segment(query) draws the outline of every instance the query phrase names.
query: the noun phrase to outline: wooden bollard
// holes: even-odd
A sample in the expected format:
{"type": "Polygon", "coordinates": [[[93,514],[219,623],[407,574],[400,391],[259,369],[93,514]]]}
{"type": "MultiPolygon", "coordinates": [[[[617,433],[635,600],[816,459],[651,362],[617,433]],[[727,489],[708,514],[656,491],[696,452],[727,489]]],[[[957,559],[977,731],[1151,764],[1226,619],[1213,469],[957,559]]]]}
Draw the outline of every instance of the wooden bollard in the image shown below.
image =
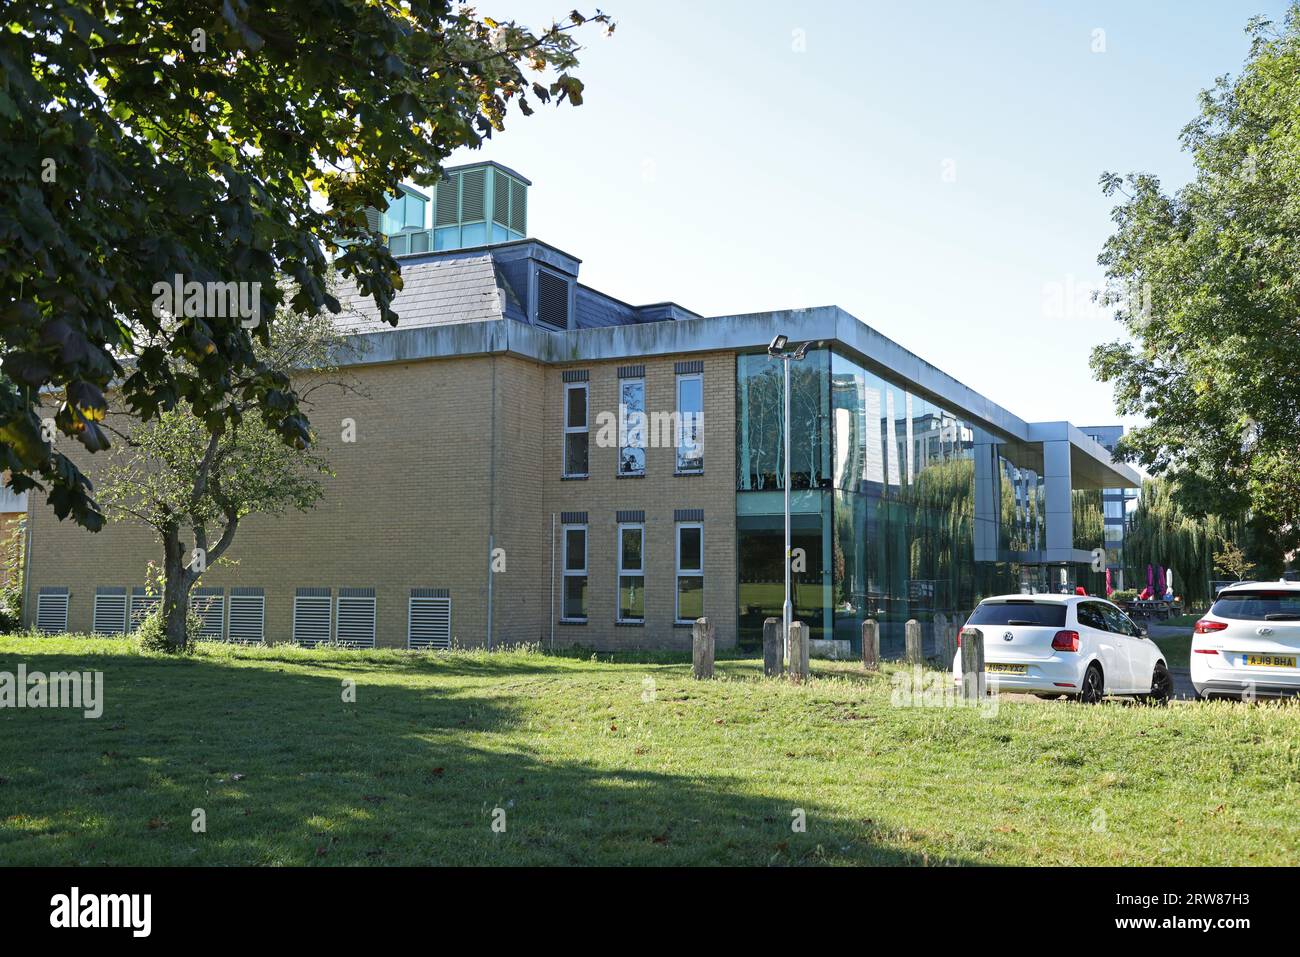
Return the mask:
{"type": "Polygon", "coordinates": [[[712,679],[714,672],[714,629],[710,620],[706,616],[696,620],[693,626],[693,675],[695,679],[712,679]]]}
{"type": "MultiPolygon", "coordinates": [[[[942,663],[945,654],[948,630],[948,619],[943,613],[936,613],[934,616],[934,632],[936,655],[942,663]]],[[[951,656],[946,660],[951,661],[951,656]]]]}
{"type": "Polygon", "coordinates": [[[880,654],[879,639],[879,625],[875,619],[869,618],[862,623],[862,660],[865,670],[874,671],[879,669],[880,654]]]}
{"type": "Polygon", "coordinates": [[[803,682],[809,675],[809,630],[808,625],[802,622],[793,622],[791,627],[790,640],[790,655],[789,672],[791,679],[797,682],[803,682]]]}
{"type": "Polygon", "coordinates": [[[985,695],[985,668],[983,634],[979,628],[967,626],[961,632],[961,682],[960,695],[969,702],[981,702],[985,695]]]}
{"type": "Polygon", "coordinates": [[[763,651],[764,675],[768,677],[781,676],[784,670],[784,645],[780,631],[781,620],[772,616],[765,620],[763,628],[763,651]]]}
{"type": "Polygon", "coordinates": [[[920,664],[924,662],[921,625],[916,619],[909,619],[905,625],[905,661],[910,664],[920,664]]]}

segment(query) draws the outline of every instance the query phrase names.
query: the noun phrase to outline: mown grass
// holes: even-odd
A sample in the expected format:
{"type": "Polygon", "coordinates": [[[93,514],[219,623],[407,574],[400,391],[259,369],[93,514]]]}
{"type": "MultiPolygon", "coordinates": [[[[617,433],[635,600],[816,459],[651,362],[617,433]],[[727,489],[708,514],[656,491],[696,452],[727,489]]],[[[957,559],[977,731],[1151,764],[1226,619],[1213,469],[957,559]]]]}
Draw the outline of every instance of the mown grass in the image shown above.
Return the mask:
{"type": "Polygon", "coordinates": [[[1190,664],[1190,649],[1192,634],[1190,628],[1182,634],[1155,637],[1152,639],[1164,654],[1168,665],[1172,668],[1188,668],[1190,664]]]}
{"type": "Polygon", "coordinates": [[[138,654],[122,639],[0,638],[0,670],[101,670],[105,675],[106,707],[98,721],[70,711],[0,709],[0,862],[8,864],[971,864],[1295,864],[1300,852],[1300,706],[1180,703],[1164,710],[1113,702],[1098,707],[1001,698],[995,714],[972,709],[891,707],[891,682],[908,673],[891,667],[870,677],[853,664],[814,662],[814,679],[802,687],[762,678],[758,661],[720,660],[714,682],[693,682],[685,662],[636,663],[523,652],[432,654],[206,646],[182,660],[138,654]],[[191,829],[196,807],[206,813],[206,833],[191,829]],[[342,700],[346,680],[356,681],[356,703],[342,700]],[[497,808],[504,810],[505,832],[491,829],[497,808]],[[807,831],[791,830],[802,811],[807,831]]]}

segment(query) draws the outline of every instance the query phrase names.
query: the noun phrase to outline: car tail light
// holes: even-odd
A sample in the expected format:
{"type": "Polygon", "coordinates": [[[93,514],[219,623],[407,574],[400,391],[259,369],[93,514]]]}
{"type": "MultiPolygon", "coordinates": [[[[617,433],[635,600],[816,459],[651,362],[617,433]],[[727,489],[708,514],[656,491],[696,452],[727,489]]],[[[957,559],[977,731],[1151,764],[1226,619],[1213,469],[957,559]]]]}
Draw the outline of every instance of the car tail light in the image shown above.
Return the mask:
{"type": "Polygon", "coordinates": [[[1203,619],[1196,622],[1193,629],[1194,634],[1207,634],[1224,630],[1228,627],[1227,623],[1216,621],[1203,619]]]}
{"type": "Polygon", "coordinates": [[[1068,630],[1060,630],[1054,636],[1052,642],[1052,648],[1056,650],[1074,652],[1078,652],[1080,637],[1078,631],[1068,630]]]}

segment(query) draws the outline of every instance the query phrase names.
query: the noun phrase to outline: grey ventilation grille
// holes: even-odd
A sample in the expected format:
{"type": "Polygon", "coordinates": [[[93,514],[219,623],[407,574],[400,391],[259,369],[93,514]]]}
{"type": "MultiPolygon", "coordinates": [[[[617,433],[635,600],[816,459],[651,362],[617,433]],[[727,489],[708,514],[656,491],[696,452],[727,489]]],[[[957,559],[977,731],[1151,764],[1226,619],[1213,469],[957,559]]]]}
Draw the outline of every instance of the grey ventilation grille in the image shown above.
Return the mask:
{"type": "Polygon", "coordinates": [[[132,591],[130,607],[130,630],[135,631],[150,613],[159,606],[161,599],[160,594],[150,593],[146,587],[136,586],[132,591]]]}
{"type": "Polygon", "coordinates": [[[297,643],[310,648],[331,639],[331,612],[332,606],[330,588],[303,587],[296,590],[294,603],[293,639],[297,643]]]}
{"type": "Polygon", "coordinates": [[[376,618],[376,601],[374,588],[341,588],[337,597],[336,610],[336,640],[340,644],[358,648],[375,648],[376,618]]]}
{"type": "Polygon", "coordinates": [[[229,614],[228,635],[230,641],[249,644],[262,642],[264,638],[265,610],[265,601],[263,589],[259,587],[237,587],[231,589],[229,614]]]}
{"type": "Polygon", "coordinates": [[[125,587],[101,587],[96,589],[92,629],[94,633],[104,635],[125,633],[127,624],[127,596],[125,587]]]}
{"type": "Polygon", "coordinates": [[[408,647],[412,649],[449,649],[451,645],[451,600],[447,597],[434,597],[429,594],[444,590],[437,589],[413,589],[409,601],[408,624],[408,647]]]}
{"type": "Polygon", "coordinates": [[[527,190],[523,183],[511,179],[510,184],[511,199],[510,208],[510,229],[521,234],[526,234],[527,203],[527,190]]]}
{"type": "Polygon", "coordinates": [[[479,168],[468,170],[461,174],[462,187],[461,206],[461,222],[476,222],[485,220],[485,203],[486,169],[479,168]]]}
{"type": "Polygon", "coordinates": [[[436,186],[435,226],[449,226],[456,225],[459,220],[459,194],[460,174],[450,174],[441,180],[436,186]]]}
{"type": "Polygon", "coordinates": [[[544,270],[539,270],[537,276],[537,303],[536,318],[538,323],[558,330],[568,329],[569,287],[568,281],[544,270]]]}
{"type": "Polygon", "coordinates": [[[39,631],[49,634],[66,632],[67,628],[69,593],[67,587],[43,587],[38,595],[37,604],[36,626],[39,631]]]}
{"type": "Polygon", "coordinates": [[[220,640],[224,639],[224,623],[225,601],[223,588],[195,588],[191,594],[191,607],[201,620],[200,637],[207,639],[220,640]]]}

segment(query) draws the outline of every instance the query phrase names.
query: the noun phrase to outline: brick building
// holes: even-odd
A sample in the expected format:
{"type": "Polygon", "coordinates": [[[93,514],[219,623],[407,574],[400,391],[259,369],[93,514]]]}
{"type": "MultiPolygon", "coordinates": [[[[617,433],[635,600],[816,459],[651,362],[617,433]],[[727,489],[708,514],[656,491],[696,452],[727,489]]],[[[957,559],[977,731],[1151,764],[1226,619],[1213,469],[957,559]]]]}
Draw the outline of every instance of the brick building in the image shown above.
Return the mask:
{"type": "MultiPolygon", "coordinates": [[[[780,362],[766,354],[777,333],[814,345],[792,371],[791,470],[796,612],[818,638],[851,642],[868,614],[882,620],[884,643],[901,642],[903,620],[967,610],[983,594],[1088,582],[1095,543],[1076,541],[1070,521],[1073,489],[1136,486],[1139,477],[1068,423],[1026,423],[835,307],[704,318],[675,303],[630,305],[578,282],[580,259],[526,236],[527,179],[494,163],[449,169],[433,196],[407,188],[376,221],[404,267],[397,329],[378,324],[369,300],[353,297],[348,330],[363,347],[349,370],[359,389],[318,399],[310,416],[334,473],[318,506],[309,512],[245,519],[227,556],[236,564],[209,569],[201,582],[206,631],[214,637],[248,640],[342,641],[396,648],[524,642],[603,648],[689,646],[689,622],[702,613],[715,621],[720,646],[755,643],[764,617],[781,614],[783,568],[780,362]]],[[[48,630],[120,632],[148,607],[144,568],[160,552],[147,528],[116,522],[96,536],[57,520],[41,496],[31,495],[27,608],[30,622],[48,630]]]]}

